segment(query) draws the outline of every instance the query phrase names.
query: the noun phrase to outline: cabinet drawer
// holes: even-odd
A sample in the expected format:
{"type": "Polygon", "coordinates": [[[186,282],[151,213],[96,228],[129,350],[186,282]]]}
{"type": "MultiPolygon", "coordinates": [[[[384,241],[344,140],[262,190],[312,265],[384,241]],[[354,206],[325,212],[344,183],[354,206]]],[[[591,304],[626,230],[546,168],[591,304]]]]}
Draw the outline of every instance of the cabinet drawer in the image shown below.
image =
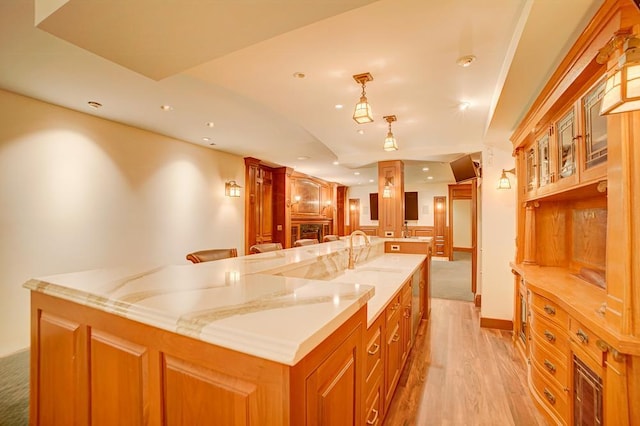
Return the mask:
{"type": "Polygon", "coordinates": [[[569,344],[568,341],[567,330],[565,327],[561,327],[536,314],[531,316],[531,324],[532,334],[531,339],[537,341],[535,342],[541,345],[545,345],[548,351],[563,359],[567,360],[569,344]]]}
{"type": "Polygon", "coordinates": [[[382,315],[368,328],[366,336],[367,340],[365,364],[365,377],[367,382],[370,382],[370,377],[376,368],[380,371],[379,365],[382,361],[382,357],[381,357],[383,345],[383,338],[382,336],[384,319],[384,315],[382,315]]]}
{"type": "Polygon", "coordinates": [[[589,329],[576,320],[572,318],[570,320],[570,339],[580,347],[590,356],[597,362],[599,366],[603,366],[603,352],[598,348],[596,343],[599,339],[599,337],[589,329]]]}
{"type": "Polygon", "coordinates": [[[541,344],[536,340],[533,340],[531,346],[531,356],[533,361],[538,367],[547,377],[551,381],[556,383],[559,388],[569,388],[568,383],[569,378],[568,373],[568,361],[566,357],[562,356],[560,357],[555,353],[547,349],[547,345],[541,344]]]}
{"type": "Polygon", "coordinates": [[[401,309],[401,294],[394,296],[388,304],[386,310],[387,330],[390,326],[390,324],[397,322],[401,309]]]}
{"type": "Polygon", "coordinates": [[[539,316],[547,319],[564,328],[568,328],[568,314],[560,307],[555,303],[535,293],[532,293],[532,305],[533,309],[539,316]]]}
{"type": "Polygon", "coordinates": [[[381,380],[377,380],[374,384],[375,385],[369,393],[368,391],[365,403],[365,418],[364,425],[377,426],[381,425],[383,414],[383,412],[381,380]]]}
{"type": "Polygon", "coordinates": [[[544,373],[539,370],[535,363],[531,367],[531,378],[533,386],[539,400],[560,420],[565,424],[568,424],[569,416],[569,403],[568,392],[560,388],[545,377],[544,373]]]}

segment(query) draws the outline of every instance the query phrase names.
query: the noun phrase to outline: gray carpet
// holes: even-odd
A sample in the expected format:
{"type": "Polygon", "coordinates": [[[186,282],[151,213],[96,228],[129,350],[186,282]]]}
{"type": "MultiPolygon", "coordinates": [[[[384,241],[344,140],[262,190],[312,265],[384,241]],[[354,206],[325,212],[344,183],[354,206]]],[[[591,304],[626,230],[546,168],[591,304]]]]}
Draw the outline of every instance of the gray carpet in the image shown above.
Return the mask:
{"type": "Polygon", "coordinates": [[[466,301],[474,301],[474,296],[471,290],[471,253],[454,251],[453,261],[432,260],[431,281],[431,296],[435,298],[466,301]]]}
{"type": "Polygon", "coordinates": [[[14,426],[27,425],[29,416],[29,351],[25,350],[2,358],[0,358],[0,426],[14,426]]]}

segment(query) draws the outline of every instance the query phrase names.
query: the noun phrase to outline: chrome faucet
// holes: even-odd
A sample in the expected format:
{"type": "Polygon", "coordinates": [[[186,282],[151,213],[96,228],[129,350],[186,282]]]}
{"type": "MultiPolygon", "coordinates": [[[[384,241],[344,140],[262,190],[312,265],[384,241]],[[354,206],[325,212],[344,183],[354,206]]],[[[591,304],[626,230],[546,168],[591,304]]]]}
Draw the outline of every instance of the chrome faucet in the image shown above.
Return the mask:
{"type": "Polygon", "coordinates": [[[354,269],[355,263],[357,260],[357,256],[354,256],[353,245],[353,237],[356,235],[362,235],[364,238],[366,247],[370,247],[370,241],[367,234],[360,230],[355,230],[350,234],[349,239],[349,254],[348,269],[354,269]]]}

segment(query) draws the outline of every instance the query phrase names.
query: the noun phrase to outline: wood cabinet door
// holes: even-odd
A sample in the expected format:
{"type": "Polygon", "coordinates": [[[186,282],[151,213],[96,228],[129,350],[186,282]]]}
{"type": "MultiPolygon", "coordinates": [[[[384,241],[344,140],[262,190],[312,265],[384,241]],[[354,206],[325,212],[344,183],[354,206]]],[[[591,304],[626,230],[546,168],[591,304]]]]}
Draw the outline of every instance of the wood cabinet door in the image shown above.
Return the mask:
{"type": "Polygon", "coordinates": [[[411,333],[412,329],[412,293],[411,280],[403,286],[402,296],[400,321],[401,343],[401,369],[405,363],[412,345],[412,337],[411,333]]]}
{"type": "Polygon", "coordinates": [[[357,352],[360,345],[361,333],[354,332],[324,361],[306,378],[306,413],[308,426],[317,425],[357,425],[361,423],[360,395],[362,391],[361,383],[357,383],[362,376],[357,373],[357,352]]]}

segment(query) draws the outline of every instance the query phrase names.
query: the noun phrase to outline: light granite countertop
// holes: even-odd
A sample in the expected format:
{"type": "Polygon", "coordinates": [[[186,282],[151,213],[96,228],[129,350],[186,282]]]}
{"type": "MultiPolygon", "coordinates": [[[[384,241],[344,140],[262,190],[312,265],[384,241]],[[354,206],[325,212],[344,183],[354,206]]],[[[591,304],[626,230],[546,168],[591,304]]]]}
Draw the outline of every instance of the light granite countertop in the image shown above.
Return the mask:
{"type": "Polygon", "coordinates": [[[191,265],[170,265],[148,268],[119,268],[78,272],[35,278],[25,283],[24,288],[51,295],[220,346],[288,365],[295,365],[361,307],[368,303],[368,321],[372,321],[402,284],[425,259],[424,255],[384,254],[384,238],[374,238],[370,248],[356,247],[359,260],[355,270],[347,270],[348,244],[345,240],[191,265]],[[294,276],[287,276],[287,271],[295,271],[294,276]]]}

